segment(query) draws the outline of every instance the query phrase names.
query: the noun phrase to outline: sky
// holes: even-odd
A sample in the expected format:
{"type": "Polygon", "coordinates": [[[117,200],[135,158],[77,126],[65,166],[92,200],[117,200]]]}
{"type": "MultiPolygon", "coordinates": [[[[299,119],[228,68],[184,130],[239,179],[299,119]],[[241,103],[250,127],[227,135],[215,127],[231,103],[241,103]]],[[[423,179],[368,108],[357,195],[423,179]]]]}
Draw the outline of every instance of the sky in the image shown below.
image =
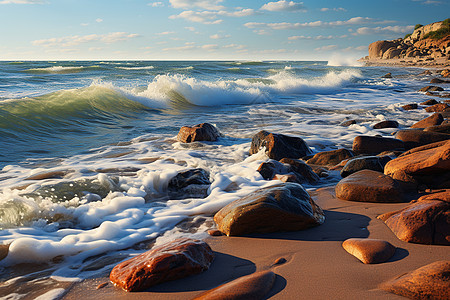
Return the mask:
{"type": "Polygon", "coordinates": [[[429,24],[450,17],[450,0],[384,0],[370,1],[352,0],[330,1],[312,0],[308,1],[230,0],[0,0],[0,60],[239,60],[326,60],[335,56],[359,58],[368,54],[368,45],[373,41],[400,38],[413,31],[415,24],[429,24]]]}

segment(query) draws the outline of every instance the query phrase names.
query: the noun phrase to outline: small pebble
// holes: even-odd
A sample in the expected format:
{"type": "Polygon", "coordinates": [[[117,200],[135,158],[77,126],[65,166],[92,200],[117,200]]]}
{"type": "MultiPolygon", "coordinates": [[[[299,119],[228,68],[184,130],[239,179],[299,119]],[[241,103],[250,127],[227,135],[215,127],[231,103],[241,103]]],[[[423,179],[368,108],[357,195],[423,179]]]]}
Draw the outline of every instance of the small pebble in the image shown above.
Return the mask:
{"type": "Polygon", "coordinates": [[[96,289],[100,289],[106,287],[108,284],[108,282],[106,282],[99,284],[96,288],[96,289]]]}
{"type": "Polygon", "coordinates": [[[280,265],[285,263],[288,261],[284,258],[278,258],[278,260],[277,258],[273,264],[274,265],[280,265]]]}
{"type": "Polygon", "coordinates": [[[208,230],[208,234],[211,236],[221,236],[222,234],[222,232],[216,229],[211,229],[213,230],[208,230]]]}

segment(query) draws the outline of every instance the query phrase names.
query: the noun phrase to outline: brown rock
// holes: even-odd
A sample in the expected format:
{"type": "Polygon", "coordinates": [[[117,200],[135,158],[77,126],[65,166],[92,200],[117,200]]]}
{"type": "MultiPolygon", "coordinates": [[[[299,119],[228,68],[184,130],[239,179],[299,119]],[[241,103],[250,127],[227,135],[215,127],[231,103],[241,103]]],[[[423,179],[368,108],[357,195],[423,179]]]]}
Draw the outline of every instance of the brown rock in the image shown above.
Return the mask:
{"type": "Polygon", "coordinates": [[[280,265],[285,263],[288,261],[284,258],[283,257],[276,259],[273,264],[274,265],[280,265]]]}
{"type": "Polygon", "coordinates": [[[442,76],[448,78],[446,77],[450,77],[450,69],[446,69],[442,70],[441,74],[442,76]]]}
{"type": "Polygon", "coordinates": [[[428,117],[417,122],[410,127],[413,128],[424,128],[436,125],[440,125],[443,121],[444,119],[442,115],[443,114],[437,113],[434,114],[428,117]]]}
{"type": "Polygon", "coordinates": [[[202,272],[208,269],[214,257],[212,250],[204,241],[181,238],[157,247],[133,258],[116,265],[110,273],[110,279],[113,284],[120,287],[126,291],[141,291],[160,283],[181,278],[202,272]]]}
{"type": "Polygon", "coordinates": [[[271,179],[274,180],[279,180],[285,183],[288,182],[296,183],[300,183],[301,185],[301,182],[296,175],[292,174],[277,174],[271,179]]]}
{"type": "Polygon", "coordinates": [[[450,299],[450,261],[438,261],[433,263],[429,264],[411,272],[402,275],[386,283],[382,284],[381,288],[389,292],[412,299],[425,299],[446,300],[450,299]]]}
{"type": "Polygon", "coordinates": [[[0,245],[0,261],[2,260],[8,255],[9,251],[9,244],[7,245],[0,245]]]}
{"type": "Polygon", "coordinates": [[[377,239],[371,239],[351,238],[344,241],[342,245],[345,250],[349,253],[357,258],[365,264],[373,264],[385,262],[391,258],[395,254],[396,249],[393,245],[386,241],[377,239]]]}
{"type": "Polygon", "coordinates": [[[426,106],[437,104],[438,102],[434,99],[430,99],[425,101],[421,103],[419,104],[421,105],[428,105],[426,106]]]}
{"type": "Polygon", "coordinates": [[[306,183],[312,184],[317,183],[320,179],[314,172],[310,166],[300,160],[288,158],[284,158],[279,161],[273,160],[264,162],[259,166],[257,170],[265,180],[280,180],[284,182],[296,182],[301,184],[306,183]]]}
{"type": "Polygon", "coordinates": [[[432,92],[439,91],[443,91],[445,90],[441,87],[435,86],[427,86],[422,88],[418,91],[423,92],[432,92]]]}
{"type": "Polygon", "coordinates": [[[67,171],[52,171],[54,172],[49,172],[37,174],[31,176],[27,178],[24,179],[26,180],[40,180],[56,178],[62,178],[69,172],[67,171]]]}
{"type": "Polygon", "coordinates": [[[425,111],[430,112],[438,112],[449,111],[450,109],[448,104],[444,103],[438,103],[436,104],[425,108],[425,111]]]}
{"type": "Polygon", "coordinates": [[[360,157],[357,157],[349,160],[342,169],[340,173],[343,178],[348,176],[354,173],[366,169],[381,172],[383,172],[385,164],[392,159],[388,156],[364,156],[360,157]]]}
{"type": "Polygon", "coordinates": [[[222,232],[220,230],[214,229],[209,230],[207,231],[210,236],[222,236],[222,232]]]}
{"type": "Polygon", "coordinates": [[[305,182],[312,184],[317,183],[320,179],[311,166],[307,165],[306,163],[301,160],[289,158],[284,158],[279,161],[284,164],[288,170],[288,172],[291,172],[295,174],[301,183],[307,183],[305,182]]]}
{"type": "Polygon", "coordinates": [[[394,202],[403,202],[403,194],[399,185],[396,181],[380,172],[369,170],[362,170],[348,176],[340,181],[335,187],[336,195],[340,199],[344,200],[362,202],[385,202],[389,203],[394,202]]]}
{"type": "Polygon", "coordinates": [[[377,123],[372,127],[375,129],[392,128],[398,128],[399,124],[397,121],[387,120],[386,121],[382,121],[378,123],[377,123]]]}
{"type": "Polygon", "coordinates": [[[390,41],[378,41],[371,43],[369,46],[369,59],[371,59],[382,58],[384,53],[385,52],[390,48],[398,46],[397,45],[397,43],[390,41]]]}
{"type": "Polygon", "coordinates": [[[450,134],[450,124],[445,124],[441,125],[437,125],[428,127],[424,129],[424,131],[429,132],[434,132],[441,133],[450,134]]]}
{"type": "Polygon", "coordinates": [[[442,141],[450,139],[450,135],[442,133],[432,132],[423,131],[418,129],[407,129],[405,130],[401,130],[396,133],[395,137],[400,140],[403,141],[406,148],[409,149],[440,141],[442,141]]]}
{"type": "Polygon", "coordinates": [[[270,271],[261,271],[245,276],[239,278],[208,291],[205,292],[193,299],[196,300],[208,300],[243,299],[265,299],[267,294],[269,293],[275,283],[276,275],[270,271]]]}
{"type": "Polygon", "coordinates": [[[264,162],[259,166],[257,170],[265,180],[271,180],[277,174],[284,174],[288,173],[288,172],[284,165],[281,163],[277,161],[271,160],[273,161],[264,162]]]}
{"type": "Polygon", "coordinates": [[[385,151],[400,150],[404,150],[404,144],[401,140],[390,138],[379,137],[371,136],[358,136],[354,138],[353,145],[353,151],[358,154],[377,154],[385,151]]]}
{"type": "Polygon", "coordinates": [[[264,233],[282,231],[295,231],[304,229],[322,224],[325,218],[322,210],[311,198],[301,185],[293,183],[285,183],[261,189],[250,194],[227,205],[214,215],[214,219],[220,231],[229,236],[244,235],[254,233],[264,233]]]}
{"type": "Polygon", "coordinates": [[[410,103],[412,104],[403,105],[401,108],[405,110],[411,110],[419,108],[417,107],[419,106],[415,103],[410,103]]]}
{"type": "Polygon", "coordinates": [[[445,83],[449,83],[449,81],[443,80],[439,78],[434,78],[432,79],[431,79],[430,83],[438,84],[445,83]]]}
{"type": "Polygon", "coordinates": [[[304,140],[298,137],[286,136],[288,135],[270,133],[266,131],[261,131],[252,138],[250,154],[254,154],[260,151],[264,146],[267,156],[272,159],[279,160],[283,158],[300,158],[313,153],[304,140]]]}
{"type": "Polygon", "coordinates": [[[349,126],[357,123],[356,120],[348,120],[343,122],[339,125],[345,127],[349,127],[349,126]]]}
{"type": "Polygon", "coordinates": [[[177,140],[184,143],[189,143],[197,141],[216,141],[220,134],[216,127],[208,123],[202,123],[194,126],[193,127],[183,126],[180,130],[177,136],[177,140]]]}
{"type": "Polygon", "coordinates": [[[385,223],[400,240],[407,242],[425,244],[431,244],[450,245],[450,202],[446,201],[450,196],[450,189],[446,191],[425,196],[420,198],[402,210],[392,213],[387,216],[382,215],[377,218],[384,220],[385,223]]]}
{"type": "Polygon", "coordinates": [[[383,74],[382,78],[392,78],[392,74],[390,73],[388,73],[384,75],[383,74]]]}
{"type": "Polygon", "coordinates": [[[350,158],[354,156],[354,153],[351,151],[343,148],[335,150],[316,153],[311,159],[307,160],[307,164],[326,165],[333,165],[333,166],[341,162],[342,160],[350,158]]]}

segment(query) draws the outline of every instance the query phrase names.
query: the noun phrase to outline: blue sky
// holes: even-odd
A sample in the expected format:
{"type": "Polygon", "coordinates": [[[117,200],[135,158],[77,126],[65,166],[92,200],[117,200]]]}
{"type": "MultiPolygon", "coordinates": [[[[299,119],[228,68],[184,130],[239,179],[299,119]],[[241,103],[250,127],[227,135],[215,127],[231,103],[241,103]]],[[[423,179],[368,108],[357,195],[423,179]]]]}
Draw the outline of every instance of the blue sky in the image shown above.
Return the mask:
{"type": "Polygon", "coordinates": [[[325,60],[332,56],[349,56],[357,58],[367,55],[367,46],[373,41],[401,37],[412,31],[416,23],[426,24],[450,18],[450,0],[388,0],[367,1],[355,0],[327,1],[313,0],[309,1],[229,0],[0,0],[0,60],[56,60],[61,59],[86,60],[109,60],[136,59],[140,60],[183,59],[195,60],[210,59],[226,60],[233,59],[325,60]]]}

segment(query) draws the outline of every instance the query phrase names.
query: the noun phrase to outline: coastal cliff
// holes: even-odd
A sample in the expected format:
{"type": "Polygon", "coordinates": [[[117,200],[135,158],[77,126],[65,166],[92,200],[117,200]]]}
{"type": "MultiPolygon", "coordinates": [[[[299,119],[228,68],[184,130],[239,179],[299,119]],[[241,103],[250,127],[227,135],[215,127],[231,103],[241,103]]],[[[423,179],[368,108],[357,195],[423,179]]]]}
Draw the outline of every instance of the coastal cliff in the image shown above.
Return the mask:
{"type": "Polygon", "coordinates": [[[414,31],[402,38],[386,41],[377,41],[370,44],[368,49],[369,55],[361,59],[367,65],[394,65],[417,66],[434,66],[438,67],[445,66],[450,66],[450,19],[426,25],[417,24],[414,31]]]}

